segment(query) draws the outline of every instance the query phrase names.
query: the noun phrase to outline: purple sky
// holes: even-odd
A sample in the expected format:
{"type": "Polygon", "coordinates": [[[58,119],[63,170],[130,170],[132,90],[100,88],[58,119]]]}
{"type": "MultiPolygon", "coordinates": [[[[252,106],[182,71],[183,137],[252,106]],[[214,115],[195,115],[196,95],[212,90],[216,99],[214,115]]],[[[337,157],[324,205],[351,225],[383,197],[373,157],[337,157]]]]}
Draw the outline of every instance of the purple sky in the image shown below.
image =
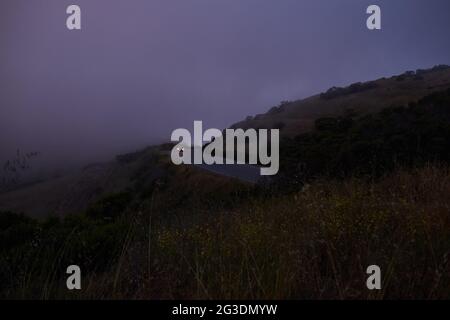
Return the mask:
{"type": "Polygon", "coordinates": [[[58,160],[90,161],[101,159],[170,138],[171,131],[180,127],[192,128],[192,120],[203,120],[207,127],[225,127],[247,116],[264,112],[282,100],[292,100],[315,94],[334,85],[345,85],[357,81],[368,80],[443,63],[450,64],[450,0],[401,0],[389,1],[340,0],[178,0],[0,0],[0,160],[13,156],[17,148],[27,151],[37,150],[58,160]],[[383,10],[382,31],[368,31],[365,26],[365,10],[369,4],[379,4],[383,10]],[[70,31],[65,28],[66,6],[76,3],[82,7],[83,31],[70,31]]]}

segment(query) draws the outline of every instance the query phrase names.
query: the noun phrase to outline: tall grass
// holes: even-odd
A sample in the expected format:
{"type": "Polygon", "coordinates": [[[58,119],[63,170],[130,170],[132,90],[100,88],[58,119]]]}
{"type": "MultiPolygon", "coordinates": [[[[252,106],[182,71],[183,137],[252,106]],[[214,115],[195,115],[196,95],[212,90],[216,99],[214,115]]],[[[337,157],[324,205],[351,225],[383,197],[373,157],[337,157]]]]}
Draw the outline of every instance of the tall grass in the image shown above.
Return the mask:
{"type": "MultiPolygon", "coordinates": [[[[450,297],[450,171],[446,168],[428,167],[411,171],[400,171],[377,182],[368,182],[357,178],[344,181],[317,181],[298,193],[274,198],[256,198],[237,208],[220,212],[201,212],[196,224],[187,221],[169,225],[162,224],[154,229],[151,241],[152,274],[146,274],[138,282],[143,286],[134,294],[135,298],[254,299],[380,299],[409,298],[439,299],[450,297]],[[371,291],[366,288],[367,267],[373,264],[380,265],[382,272],[382,291],[371,291]]],[[[137,263],[132,255],[127,263],[137,263]]]]}
{"type": "MultiPolygon", "coordinates": [[[[6,296],[30,297],[47,298],[156,299],[324,299],[450,299],[450,171],[447,167],[429,166],[421,169],[398,171],[375,182],[356,178],[339,181],[316,181],[295,194],[271,196],[248,196],[237,205],[221,210],[218,204],[209,207],[193,205],[168,209],[167,205],[171,197],[180,198],[170,190],[156,190],[149,199],[141,200],[130,207],[114,224],[127,222],[126,228],[102,227],[109,231],[117,230],[120,234],[104,268],[90,268],[83,276],[83,289],[79,292],[68,292],[65,288],[65,275],[49,269],[47,275],[26,283],[20,288],[10,288],[6,296]],[[369,291],[366,286],[366,268],[373,264],[380,265],[382,274],[382,290],[369,291]],[[39,284],[45,285],[40,293],[39,284]]],[[[59,253],[53,256],[59,269],[65,267],[62,262],[67,246],[63,241],[59,253]]],[[[68,242],[78,233],[67,233],[68,242]]]]}

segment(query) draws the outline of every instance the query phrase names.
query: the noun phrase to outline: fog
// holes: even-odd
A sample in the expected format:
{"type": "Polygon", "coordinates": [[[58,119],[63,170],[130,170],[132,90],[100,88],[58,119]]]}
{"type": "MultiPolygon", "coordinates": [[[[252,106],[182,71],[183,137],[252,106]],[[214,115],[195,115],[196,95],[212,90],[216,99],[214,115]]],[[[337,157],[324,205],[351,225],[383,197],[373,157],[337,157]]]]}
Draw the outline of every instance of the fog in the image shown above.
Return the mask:
{"type": "Polygon", "coordinates": [[[283,100],[293,100],[315,94],[335,85],[343,85],[400,73],[410,69],[427,68],[437,64],[450,64],[450,41],[448,37],[450,4],[447,0],[400,0],[392,1],[336,0],[170,0],[1,0],[0,5],[0,161],[14,157],[16,150],[39,151],[44,165],[61,167],[106,160],[118,154],[168,140],[173,129],[184,127],[191,128],[194,120],[202,120],[207,127],[223,128],[250,115],[262,113],[283,100]],[[382,31],[369,31],[366,27],[366,7],[376,3],[382,7],[382,31]],[[66,27],[66,7],[76,3],[82,8],[82,31],[69,31],[66,27]]]}

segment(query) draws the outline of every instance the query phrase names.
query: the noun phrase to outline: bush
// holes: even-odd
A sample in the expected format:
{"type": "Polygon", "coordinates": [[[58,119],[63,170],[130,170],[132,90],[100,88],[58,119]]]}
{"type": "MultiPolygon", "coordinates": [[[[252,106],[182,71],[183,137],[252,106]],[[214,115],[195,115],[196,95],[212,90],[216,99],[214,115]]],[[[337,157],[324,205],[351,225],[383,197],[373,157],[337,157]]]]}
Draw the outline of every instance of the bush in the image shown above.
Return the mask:
{"type": "Polygon", "coordinates": [[[353,84],[348,87],[344,88],[337,87],[333,87],[324,93],[323,93],[319,96],[323,99],[328,100],[347,95],[353,94],[370,90],[379,87],[376,83],[372,81],[373,82],[359,83],[361,82],[355,83],[353,84]]]}
{"type": "Polygon", "coordinates": [[[94,218],[109,219],[114,219],[120,216],[124,211],[130,203],[133,198],[131,192],[122,192],[120,193],[114,194],[106,196],[88,208],[87,215],[94,218]]]}
{"type": "Polygon", "coordinates": [[[73,264],[81,266],[84,275],[107,271],[114,265],[123,245],[129,229],[129,223],[123,221],[103,222],[92,219],[84,215],[69,216],[62,220],[54,217],[39,221],[10,212],[1,212],[0,217],[0,251],[2,252],[0,260],[0,280],[2,284],[0,291],[0,298],[34,298],[41,297],[45,290],[57,290],[60,283],[66,283],[58,280],[64,278],[66,267],[73,264]],[[18,290],[23,286],[27,287],[25,291],[18,290]]]}

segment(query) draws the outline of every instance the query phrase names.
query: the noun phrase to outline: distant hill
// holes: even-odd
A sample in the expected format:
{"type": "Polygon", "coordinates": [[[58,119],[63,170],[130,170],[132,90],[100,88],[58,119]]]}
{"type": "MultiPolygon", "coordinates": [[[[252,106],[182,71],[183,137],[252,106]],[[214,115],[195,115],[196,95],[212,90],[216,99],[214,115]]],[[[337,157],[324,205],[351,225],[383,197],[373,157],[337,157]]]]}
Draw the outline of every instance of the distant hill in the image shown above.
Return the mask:
{"type": "Polygon", "coordinates": [[[35,218],[44,218],[50,216],[64,216],[71,214],[81,213],[89,209],[92,204],[100,202],[102,206],[109,207],[109,202],[115,203],[117,199],[129,195],[143,197],[152,193],[156,186],[160,189],[165,189],[161,194],[169,194],[174,204],[186,203],[200,199],[214,199],[213,194],[229,194],[232,200],[237,187],[246,185],[231,177],[227,177],[204,170],[200,170],[189,166],[176,166],[171,163],[168,150],[172,145],[164,145],[149,147],[136,152],[117,156],[115,160],[110,162],[90,165],[82,169],[63,176],[28,185],[0,194],[0,211],[11,211],[19,213],[24,213],[35,218]],[[208,186],[208,188],[199,188],[199,186],[208,186]]]}
{"type": "Polygon", "coordinates": [[[279,128],[283,136],[292,137],[310,130],[314,127],[314,121],[320,117],[338,116],[348,113],[355,113],[359,115],[363,115],[369,112],[377,112],[387,107],[402,106],[415,102],[427,95],[450,88],[450,66],[439,65],[429,69],[412,71],[408,71],[400,75],[362,83],[356,83],[344,88],[333,87],[326,92],[301,100],[290,102],[283,102],[278,106],[271,108],[267,113],[248,117],[243,121],[233,124],[230,128],[279,128]]]}
{"type": "Polygon", "coordinates": [[[376,179],[400,168],[422,167],[429,163],[439,164],[445,166],[450,165],[450,88],[426,96],[417,102],[411,103],[406,106],[390,107],[358,117],[351,115],[345,115],[334,117],[323,117],[316,120],[313,130],[299,135],[294,138],[284,137],[280,143],[280,172],[275,178],[280,186],[297,189],[305,183],[318,177],[330,179],[343,178],[351,176],[367,176],[372,179],[376,179]]]}
{"type": "MultiPolygon", "coordinates": [[[[282,171],[279,178],[288,176],[297,177],[299,161],[311,163],[311,175],[328,170],[333,162],[326,157],[337,154],[334,149],[343,151],[342,146],[348,146],[341,140],[351,134],[355,143],[381,137],[373,135],[359,139],[363,130],[367,123],[363,116],[368,113],[375,113],[392,106],[404,106],[418,101],[431,94],[450,89],[450,66],[437,66],[431,69],[407,72],[401,75],[363,83],[356,83],[344,88],[332,88],[326,92],[296,102],[286,102],[264,114],[249,118],[232,126],[234,128],[281,128],[282,138],[290,138],[316,129],[312,137],[303,137],[301,141],[290,139],[283,139],[282,148],[282,171]],[[344,116],[355,120],[355,126],[351,126],[344,132],[339,128],[329,127],[330,120],[315,122],[320,118],[344,116]]],[[[0,210],[8,210],[27,213],[35,217],[83,212],[92,204],[110,196],[124,193],[143,194],[151,194],[156,183],[163,184],[167,194],[179,196],[174,203],[184,203],[205,198],[211,199],[215,191],[220,194],[223,204],[223,194],[228,194],[241,183],[231,178],[185,166],[176,167],[170,163],[168,156],[172,143],[148,148],[134,153],[118,156],[115,161],[89,166],[78,172],[26,186],[0,194],[0,210]],[[192,194],[193,186],[209,186],[202,191],[209,193],[207,197],[197,190],[192,194]]],[[[358,159],[359,155],[350,157],[353,153],[341,153],[350,160],[358,159]]],[[[446,141],[441,139],[428,147],[445,145],[446,141]]],[[[414,123],[406,123],[410,131],[415,129],[414,123]]],[[[427,124],[434,126],[434,119],[427,119],[427,124]]],[[[441,131],[432,134],[433,139],[440,135],[441,131]]],[[[406,110],[400,117],[413,112],[406,110]]],[[[388,126],[383,132],[390,130],[392,126],[388,126]]],[[[406,125],[401,121],[396,121],[401,125],[406,125]]]]}

